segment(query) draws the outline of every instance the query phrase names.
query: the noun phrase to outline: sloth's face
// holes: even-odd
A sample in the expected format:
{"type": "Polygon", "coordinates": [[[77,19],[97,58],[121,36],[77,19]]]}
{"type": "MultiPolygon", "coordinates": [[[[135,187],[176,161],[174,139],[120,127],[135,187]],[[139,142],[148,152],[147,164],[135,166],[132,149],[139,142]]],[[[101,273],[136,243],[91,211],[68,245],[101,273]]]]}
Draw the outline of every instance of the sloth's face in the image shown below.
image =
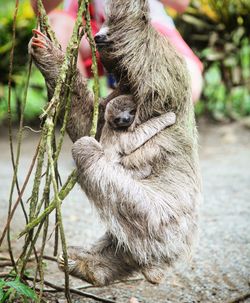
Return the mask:
{"type": "Polygon", "coordinates": [[[101,51],[109,46],[108,35],[109,30],[107,26],[105,25],[103,25],[100,30],[95,36],[94,38],[97,48],[101,51]]]}
{"type": "Polygon", "coordinates": [[[98,51],[100,55],[101,61],[108,73],[111,73],[116,74],[118,66],[117,61],[114,57],[113,53],[114,49],[114,43],[109,32],[110,32],[109,28],[105,23],[100,30],[95,36],[94,38],[97,48],[98,51]]]}
{"type": "Polygon", "coordinates": [[[115,113],[112,112],[109,116],[108,121],[109,126],[113,129],[116,130],[125,130],[133,123],[135,116],[135,111],[133,110],[127,109],[129,110],[118,111],[115,113]]]}
{"type": "Polygon", "coordinates": [[[136,107],[133,101],[121,100],[121,101],[117,99],[118,100],[111,100],[107,105],[105,112],[105,119],[106,121],[112,129],[117,130],[125,130],[134,122],[136,111],[136,107]]]}

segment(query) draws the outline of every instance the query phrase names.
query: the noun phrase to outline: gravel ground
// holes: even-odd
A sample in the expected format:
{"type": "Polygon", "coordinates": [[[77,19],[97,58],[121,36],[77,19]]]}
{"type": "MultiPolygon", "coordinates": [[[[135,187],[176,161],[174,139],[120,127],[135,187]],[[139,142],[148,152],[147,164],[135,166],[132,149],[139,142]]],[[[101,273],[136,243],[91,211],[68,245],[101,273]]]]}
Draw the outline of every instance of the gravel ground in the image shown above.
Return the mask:
{"type": "MultiPolygon", "coordinates": [[[[178,264],[175,269],[170,270],[164,283],[159,286],[153,286],[140,279],[103,288],[89,288],[88,291],[106,298],[114,299],[119,303],[129,303],[131,297],[137,298],[138,302],[153,303],[162,303],[221,302],[225,303],[234,302],[250,302],[250,278],[250,170],[250,131],[237,124],[219,126],[203,123],[199,126],[200,134],[200,151],[204,188],[204,202],[201,208],[201,224],[200,241],[192,261],[188,264],[178,264]]],[[[64,203],[63,212],[66,234],[69,245],[86,245],[100,236],[104,230],[95,213],[77,186],[64,203]]],[[[0,230],[6,220],[7,205],[11,176],[11,169],[7,138],[3,128],[0,132],[0,178],[1,182],[0,195],[0,230]]],[[[22,151],[19,176],[20,184],[24,181],[39,136],[26,131],[22,151]]],[[[23,227],[24,223],[22,214],[19,208],[12,224],[12,235],[14,251],[17,255],[22,246],[22,240],[17,240],[16,236],[23,227]]],[[[62,155],[63,160],[59,166],[62,178],[66,178],[73,166],[70,150],[71,145],[70,141],[66,140],[62,155]]],[[[63,284],[63,275],[58,270],[54,263],[48,261],[46,279],[59,285],[63,284]]],[[[48,297],[47,302],[66,302],[62,295],[58,294],[48,297]]],[[[97,302],[94,300],[75,296],[72,302],[97,302]]],[[[47,255],[52,253],[53,235],[48,244],[47,255]]],[[[74,287],[84,284],[80,280],[70,279],[74,287]]],[[[1,255],[6,253],[6,242],[0,249],[1,255]]]]}

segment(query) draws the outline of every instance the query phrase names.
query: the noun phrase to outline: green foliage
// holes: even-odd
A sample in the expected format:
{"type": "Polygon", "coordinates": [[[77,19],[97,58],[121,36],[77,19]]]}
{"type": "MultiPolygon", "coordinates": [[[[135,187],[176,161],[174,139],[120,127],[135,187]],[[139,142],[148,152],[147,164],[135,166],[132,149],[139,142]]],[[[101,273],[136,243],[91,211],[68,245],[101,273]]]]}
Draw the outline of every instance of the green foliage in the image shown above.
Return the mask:
{"type": "Polygon", "coordinates": [[[37,302],[37,296],[36,294],[30,287],[23,283],[17,278],[14,280],[6,281],[2,279],[0,279],[0,303],[11,302],[22,302],[37,302]]]}
{"type": "Polygon", "coordinates": [[[216,119],[222,120],[226,118],[237,119],[243,116],[250,115],[250,21],[249,17],[250,11],[250,2],[245,0],[203,0],[197,1],[193,0],[191,6],[185,14],[176,20],[183,37],[196,52],[204,64],[204,88],[202,96],[196,107],[196,111],[198,115],[207,113],[216,119]]]}
{"type": "MultiPolygon", "coordinates": [[[[15,54],[14,59],[14,66],[13,75],[18,75],[23,72],[24,67],[28,59],[27,46],[31,35],[31,31],[36,25],[34,16],[29,1],[25,0],[20,2],[17,19],[16,28],[15,54]]],[[[13,18],[15,7],[15,1],[1,1],[0,4],[0,54],[1,58],[0,63],[0,83],[6,84],[8,80],[9,62],[9,55],[12,45],[12,34],[13,18]]]]}
{"type": "Polygon", "coordinates": [[[238,46],[235,41],[234,44],[227,43],[225,44],[224,53],[221,51],[217,52],[212,48],[207,48],[201,52],[201,55],[207,63],[204,75],[204,89],[202,99],[202,101],[205,105],[200,113],[204,112],[206,109],[215,118],[220,120],[226,117],[234,119],[238,119],[242,116],[250,115],[250,40],[246,37],[238,41],[238,46]]]}
{"type": "Polygon", "coordinates": [[[250,113],[250,96],[249,91],[247,87],[241,85],[232,87],[231,89],[228,89],[226,85],[222,80],[222,73],[218,63],[214,63],[206,72],[204,81],[205,81],[203,96],[204,99],[197,104],[196,110],[197,114],[201,114],[206,111],[210,113],[214,118],[218,120],[222,120],[226,117],[229,117],[233,119],[237,119],[242,116],[249,115],[250,113]]]}
{"type": "MultiPolygon", "coordinates": [[[[40,115],[46,103],[47,95],[43,78],[39,71],[35,67],[32,71],[29,86],[24,116],[26,122],[32,121],[40,115]]],[[[15,79],[15,85],[12,86],[11,91],[11,102],[12,118],[14,122],[18,121],[20,117],[20,113],[24,100],[25,87],[25,83],[27,76],[27,71],[23,70],[15,79]]],[[[0,121],[3,121],[7,119],[7,114],[8,110],[7,106],[8,102],[8,86],[0,84],[0,121]]]]}
{"type": "MultiPolygon", "coordinates": [[[[11,108],[13,115],[12,117],[14,122],[19,120],[21,110],[24,99],[24,93],[27,76],[27,71],[28,53],[27,49],[28,43],[31,37],[32,30],[36,25],[34,15],[29,0],[23,0],[25,1],[20,1],[17,18],[16,27],[16,33],[14,57],[11,91],[11,108]]],[[[9,66],[10,52],[12,45],[12,33],[13,19],[15,7],[15,1],[10,1],[0,2],[0,54],[1,58],[0,63],[0,122],[5,121],[7,117],[8,89],[8,82],[9,66]]],[[[41,113],[46,101],[46,92],[43,78],[39,72],[35,69],[34,69],[31,76],[24,118],[26,122],[38,117],[41,113]]]]}

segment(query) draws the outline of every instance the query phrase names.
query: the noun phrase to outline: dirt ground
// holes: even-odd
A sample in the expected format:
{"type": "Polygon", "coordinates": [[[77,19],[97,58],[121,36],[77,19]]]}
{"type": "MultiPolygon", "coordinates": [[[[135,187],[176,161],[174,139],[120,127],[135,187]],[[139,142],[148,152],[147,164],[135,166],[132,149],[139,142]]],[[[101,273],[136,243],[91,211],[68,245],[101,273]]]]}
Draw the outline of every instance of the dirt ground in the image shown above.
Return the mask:
{"type": "MultiPolygon", "coordinates": [[[[234,302],[250,302],[250,295],[241,300],[239,297],[250,294],[250,154],[250,131],[238,123],[227,125],[213,125],[202,122],[199,127],[200,135],[200,152],[204,189],[204,202],[201,207],[200,240],[193,259],[189,264],[178,264],[175,269],[169,271],[165,282],[159,286],[153,286],[141,279],[117,284],[102,288],[88,288],[84,290],[106,298],[112,299],[119,303],[129,303],[131,297],[137,298],[138,302],[151,303],[192,303],[221,302],[225,303],[234,302]]],[[[86,198],[77,186],[63,204],[63,215],[68,245],[85,245],[91,243],[103,233],[104,229],[86,198]]],[[[6,220],[7,204],[12,173],[6,131],[1,128],[0,133],[0,178],[1,182],[0,193],[0,229],[1,231],[6,220]]],[[[22,184],[27,173],[39,135],[26,130],[25,133],[19,175],[20,184],[22,184]]],[[[65,179],[72,169],[73,163],[70,151],[71,145],[70,141],[66,140],[59,167],[62,178],[65,179]]],[[[22,212],[19,208],[12,223],[12,236],[14,249],[16,256],[22,245],[22,240],[17,240],[18,232],[22,230],[24,223],[22,212]]],[[[63,285],[63,276],[53,262],[47,261],[46,279],[59,285],[63,285]]],[[[63,294],[58,294],[48,298],[47,302],[66,303],[63,294]]],[[[91,299],[73,296],[73,302],[97,302],[91,299]]],[[[52,254],[53,239],[52,235],[47,246],[47,254],[52,254]]],[[[71,279],[71,283],[73,287],[85,285],[81,280],[71,279]]],[[[0,255],[6,254],[6,242],[0,249],[0,255]]],[[[53,234],[53,225],[50,232],[53,234]]]]}

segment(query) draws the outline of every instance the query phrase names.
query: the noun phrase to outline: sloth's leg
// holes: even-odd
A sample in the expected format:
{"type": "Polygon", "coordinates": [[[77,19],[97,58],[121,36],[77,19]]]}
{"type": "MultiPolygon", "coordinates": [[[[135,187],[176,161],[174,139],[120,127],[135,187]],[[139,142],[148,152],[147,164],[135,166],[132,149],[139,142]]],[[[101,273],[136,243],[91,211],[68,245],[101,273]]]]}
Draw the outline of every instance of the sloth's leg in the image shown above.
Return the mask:
{"type": "MultiPolygon", "coordinates": [[[[74,80],[71,86],[72,92],[71,107],[67,125],[67,131],[73,142],[80,138],[89,134],[91,128],[93,109],[93,94],[88,88],[86,79],[83,78],[77,70],[74,80]]],[[[52,99],[57,81],[58,75],[64,59],[64,53],[59,48],[55,47],[51,40],[48,37],[37,30],[33,30],[34,35],[30,41],[29,46],[29,51],[36,65],[43,75],[45,79],[48,90],[48,95],[50,101],[52,99]]],[[[61,113],[60,117],[63,117],[65,104],[61,104],[61,113]]]]}
{"type": "MultiPolygon", "coordinates": [[[[123,249],[117,247],[117,241],[107,233],[90,249],[86,249],[79,247],[68,247],[68,263],[70,275],[77,277],[90,283],[96,286],[102,286],[107,285],[117,280],[125,279],[133,273],[138,267],[134,264],[129,255],[125,253],[123,249]]],[[[62,253],[58,258],[59,269],[64,270],[64,259],[62,253]]]]}

